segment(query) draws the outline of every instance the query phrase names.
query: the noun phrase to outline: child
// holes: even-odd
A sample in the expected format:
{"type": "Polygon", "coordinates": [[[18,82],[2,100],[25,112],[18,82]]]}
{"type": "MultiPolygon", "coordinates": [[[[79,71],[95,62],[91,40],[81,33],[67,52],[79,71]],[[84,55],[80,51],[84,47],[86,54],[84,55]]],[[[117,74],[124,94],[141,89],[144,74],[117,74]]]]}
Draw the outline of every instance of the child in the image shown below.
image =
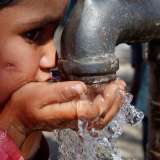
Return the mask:
{"type": "MultiPolygon", "coordinates": [[[[87,93],[87,87],[83,82],[73,81],[53,83],[48,82],[52,77],[50,73],[50,69],[56,67],[56,49],[53,42],[54,33],[64,12],[65,8],[67,4],[67,0],[0,0],[0,111],[0,156],[2,160],[36,159],[35,156],[41,143],[45,144],[41,131],[49,131],[60,128],[68,128],[77,129],[76,124],[78,118],[81,117],[88,119],[94,119],[99,117],[99,120],[94,127],[101,128],[105,126],[113,117],[117,112],[123,101],[123,96],[119,92],[125,92],[125,83],[121,79],[104,86],[100,93],[93,98],[92,101],[86,98],[85,100],[81,99],[81,95],[87,93]]],[[[41,155],[46,157],[41,159],[47,160],[47,155],[41,155]]]]}

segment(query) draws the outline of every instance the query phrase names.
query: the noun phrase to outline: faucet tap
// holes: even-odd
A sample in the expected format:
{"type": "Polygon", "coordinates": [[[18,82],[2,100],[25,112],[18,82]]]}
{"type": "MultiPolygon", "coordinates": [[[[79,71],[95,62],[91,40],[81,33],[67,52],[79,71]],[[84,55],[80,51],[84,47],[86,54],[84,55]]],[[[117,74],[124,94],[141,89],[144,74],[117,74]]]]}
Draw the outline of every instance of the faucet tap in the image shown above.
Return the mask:
{"type": "Polygon", "coordinates": [[[120,43],[131,42],[144,42],[149,41],[160,38],[160,0],[93,0],[78,0],[78,1],[71,15],[68,20],[67,24],[64,29],[62,36],[61,47],[61,52],[59,60],[59,67],[61,71],[64,78],[70,80],[81,80],[87,83],[97,83],[106,82],[112,80],[116,78],[116,73],[119,68],[119,64],[118,59],[114,54],[114,50],[116,45],[120,43]]]}

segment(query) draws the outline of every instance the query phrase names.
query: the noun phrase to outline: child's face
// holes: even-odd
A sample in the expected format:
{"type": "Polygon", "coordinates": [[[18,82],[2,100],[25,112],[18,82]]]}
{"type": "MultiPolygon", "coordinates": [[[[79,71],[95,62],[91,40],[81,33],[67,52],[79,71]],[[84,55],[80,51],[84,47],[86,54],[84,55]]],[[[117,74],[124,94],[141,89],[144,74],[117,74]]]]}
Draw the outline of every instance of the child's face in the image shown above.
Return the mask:
{"type": "Polygon", "coordinates": [[[4,8],[0,10],[0,73],[0,107],[6,101],[13,92],[23,85],[28,82],[35,81],[48,81],[51,77],[49,71],[49,69],[55,66],[56,58],[56,51],[55,47],[53,43],[53,35],[61,16],[62,16],[66,5],[66,0],[18,0],[17,4],[4,8]]]}

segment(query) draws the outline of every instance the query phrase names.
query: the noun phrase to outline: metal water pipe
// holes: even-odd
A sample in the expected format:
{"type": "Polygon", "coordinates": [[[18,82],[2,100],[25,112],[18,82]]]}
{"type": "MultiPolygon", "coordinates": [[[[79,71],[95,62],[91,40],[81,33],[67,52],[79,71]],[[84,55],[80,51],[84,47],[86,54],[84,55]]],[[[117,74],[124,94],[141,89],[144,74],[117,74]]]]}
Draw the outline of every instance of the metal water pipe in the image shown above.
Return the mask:
{"type": "Polygon", "coordinates": [[[59,60],[59,67],[61,71],[64,78],[71,80],[81,80],[87,83],[95,83],[106,82],[116,78],[116,72],[119,68],[119,64],[118,60],[114,54],[114,50],[116,45],[123,42],[144,42],[160,38],[160,0],[78,0],[77,4],[74,9],[72,13],[64,30],[62,37],[62,45],[61,52],[59,60]]]}

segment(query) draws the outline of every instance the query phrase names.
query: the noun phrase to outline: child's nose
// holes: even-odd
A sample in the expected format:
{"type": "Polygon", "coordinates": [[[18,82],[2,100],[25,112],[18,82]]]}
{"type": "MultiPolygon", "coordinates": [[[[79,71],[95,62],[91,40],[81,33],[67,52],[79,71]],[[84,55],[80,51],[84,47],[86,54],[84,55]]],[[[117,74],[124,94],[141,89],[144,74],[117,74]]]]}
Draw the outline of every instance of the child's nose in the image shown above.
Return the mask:
{"type": "Polygon", "coordinates": [[[51,41],[48,43],[44,46],[43,45],[42,53],[43,51],[43,55],[40,61],[40,67],[43,69],[48,69],[52,68],[56,66],[56,57],[57,59],[56,54],[56,49],[54,45],[53,41],[51,41]]]}

